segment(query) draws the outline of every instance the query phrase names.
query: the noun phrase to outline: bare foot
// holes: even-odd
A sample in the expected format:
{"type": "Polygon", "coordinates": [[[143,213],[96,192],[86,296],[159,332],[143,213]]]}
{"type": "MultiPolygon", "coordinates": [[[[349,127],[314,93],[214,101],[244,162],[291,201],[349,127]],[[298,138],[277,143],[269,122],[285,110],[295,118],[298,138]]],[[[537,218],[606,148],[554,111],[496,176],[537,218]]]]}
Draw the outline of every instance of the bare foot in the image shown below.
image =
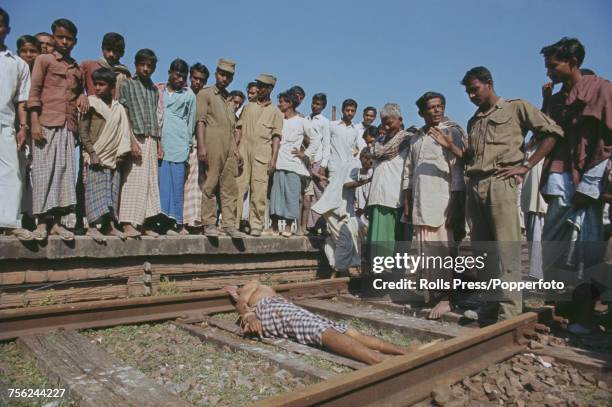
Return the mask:
{"type": "Polygon", "coordinates": [[[141,234],[133,225],[129,224],[125,224],[123,228],[124,233],[127,238],[137,238],[141,236],[141,234]]]}
{"type": "Polygon", "coordinates": [[[39,223],[33,233],[35,240],[39,241],[43,241],[47,239],[48,234],[47,229],[47,224],[45,223],[39,223]]]}
{"type": "Polygon", "coordinates": [[[114,236],[119,238],[122,240],[126,240],[126,235],[122,232],[117,229],[113,226],[112,226],[107,233],[108,236],[114,236]]]}
{"type": "Polygon", "coordinates": [[[147,228],[143,228],[143,233],[146,237],[147,236],[155,238],[158,238],[160,235],[156,232],[151,229],[147,228]]]}
{"type": "Polygon", "coordinates": [[[181,227],[178,232],[181,235],[189,235],[189,231],[185,227],[181,227]]]}
{"type": "Polygon", "coordinates": [[[86,234],[87,236],[92,238],[95,242],[100,243],[104,243],[106,240],[105,236],[94,226],[87,229],[87,233],[86,234]]]}
{"type": "Polygon", "coordinates": [[[451,311],[450,304],[451,303],[447,300],[442,300],[444,301],[441,301],[437,304],[435,306],[430,312],[428,316],[428,319],[438,319],[443,315],[451,311]]]}

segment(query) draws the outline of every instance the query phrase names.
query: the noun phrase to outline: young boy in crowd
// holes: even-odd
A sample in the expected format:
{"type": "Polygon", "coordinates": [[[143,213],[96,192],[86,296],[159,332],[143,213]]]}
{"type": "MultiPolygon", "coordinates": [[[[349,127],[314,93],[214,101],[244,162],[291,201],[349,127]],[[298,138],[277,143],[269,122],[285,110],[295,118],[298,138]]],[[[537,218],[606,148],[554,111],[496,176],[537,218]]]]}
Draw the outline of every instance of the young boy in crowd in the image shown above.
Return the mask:
{"type": "Polygon", "coordinates": [[[159,126],[157,114],[159,99],[159,93],[157,87],[152,83],[151,76],[156,69],[157,57],[151,49],[141,49],[135,55],[136,76],[123,82],[118,92],[118,100],[126,108],[131,128],[131,156],[122,174],[122,183],[120,201],[119,220],[123,225],[123,232],[130,238],[136,238],[142,234],[136,228],[141,227],[143,233],[152,237],[159,237],[157,233],[152,230],[146,220],[155,216],[161,212],[158,179],[158,165],[157,160],[163,158],[163,151],[161,147],[159,126]]]}
{"type": "MultiPolygon", "coordinates": [[[[119,62],[125,51],[125,42],[124,37],[117,33],[109,32],[104,35],[102,42],[102,56],[97,60],[89,60],[81,62],[81,69],[83,72],[85,84],[85,88],[88,95],[95,95],[94,81],[92,75],[94,71],[103,67],[116,73],[117,80],[114,88],[119,89],[122,81],[131,77],[129,69],[124,65],[119,62]]],[[[116,98],[115,94],[112,96],[116,98]]]]}
{"type": "Polygon", "coordinates": [[[159,166],[159,186],[161,201],[161,211],[166,217],[164,228],[167,235],[188,234],[183,225],[183,217],[185,174],[192,138],[195,128],[196,98],[193,92],[187,87],[188,65],[184,60],[177,58],[170,65],[167,83],[157,84],[159,92],[162,122],[161,133],[161,142],[164,153],[163,158],[159,166]]]}
{"type": "MultiPolygon", "coordinates": [[[[279,109],[284,115],[281,140],[270,195],[270,216],[272,220],[272,228],[274,233],[279,233],[278,222],[282,219],[286,220],[286,229],[280,233],[283,237],[292,237],[291,226],[300,216],[300,205],[301,197],[306,185],[310,180],[310,174],[307,168],[311,159],[301,147],[305,137],[314,138],[316,133],[309,121],[298,115],[295,109],[298,105],[298,98],[295,93],[289,91],[281,93],[278,97],[279,103],[279,109]]],[[[297,232],[302,232],[299,226],[297,232]]]]}
{"type": "MultiPolygon", "coordinates": [[[[23,182],[22,198],[21,202],[22,222],[22,226],[29,230],[35,229],[36,225],[32,211],[32,194],[31,163],[32,158],[31,149],[31,142],[27,139],[23,148],[18,152],[19,158],[20,171],[23,182]]],[[[19,57],[23,59],[27,64],[31,75],[36,57],[41,54],[41,46],[36,37],[29,35],[23,35],[17,39],[16,46],[19,57]]],[[[29,115],[26,111],[27,117],[27,126],[31,125],[29,115]]]]}
{"type": "Polygon", "coordinates": [[[60,224],[60,216],[70,213],[76,204],[74,155],[75,143],[74,134],[77,130],[77,98],[82,94],[83,84],[82,72],[71,54],[77,39],[77,28],[69,19],[58,19],[52,25],[55,48],[54,53],[41,55],[36,58],[32,74],[32,81],[28,104],[31,114],[31,131],[33,142],[32,178],[33,184],[33,213],[38,217],[38,224],[34,234],[37,240],[47,239],[47,234],[58,235],[64,240],[74,240],[74,235],[60,224]]]}
{"type": "Polygon", "coordinates": [[[122,105],[113,98],[116,82],[116,74],[108,68],[100,68],[92,73],[95,95],[88,96],[89,108],[79,122],[79,134],[83,148],[84,166],[85,210],[89,227],[86,235],[101,243],[105,241],[105,235],[115,236],[124,239],[125,235],[116,228],[120,186],[120,173],[118,166],[120,157],[130,151],[130,131],[127,115],[122,105]],[[95,226],[101,224],[101,231],[95,226]]]}
{"type": "Polygon", "coordinates": [[[41,54],[52,54],[55,50],[55,43],[54,39],[52,35],[46,32],[41,32],[35,35],[36,39],[39,41],[41,48],[41,54]]]}
{"type": "Polygon", "coordinates": [[[360,266],[361,260],[360,250],[362,238],[366,236],[360,232],[360,228],[355,207],[356,189],[364,186],[371,181],[370,169],[373,163],[372,155],[368,148],[363,148],[358,158],[342,164],[338,171],[337,176],[332,179],[318,202],[312,206],[312,210],[320,214],[325,218],[329,234],[325,243],[324,251],[333,270],[332,277],[339,273],[347,273],[349,268],[360,266]]]}
{"type": "MultiPolygon", "coordinates": [[[[311,208],[311,204],[316,203],[321,196],[328,182],[325,173],[324,169],[327,165],[330,153],[330,121],[322,114],[327,104],[327,98],[325,93],[318,93],[312,96],[311,109],[311,114],[306,117],[311,122],[313,127],[318,133],[320,140],[320,148],[316,151],[310,169],[312,178],[309,188],[311,194],[304,197],[305,202],[304,207],[311,208]]],[[[303,216],[307,217],[307,227],[312,233],[316,234],[325,229],[324,220],[315,212],[310,210],[303,216]]]]}

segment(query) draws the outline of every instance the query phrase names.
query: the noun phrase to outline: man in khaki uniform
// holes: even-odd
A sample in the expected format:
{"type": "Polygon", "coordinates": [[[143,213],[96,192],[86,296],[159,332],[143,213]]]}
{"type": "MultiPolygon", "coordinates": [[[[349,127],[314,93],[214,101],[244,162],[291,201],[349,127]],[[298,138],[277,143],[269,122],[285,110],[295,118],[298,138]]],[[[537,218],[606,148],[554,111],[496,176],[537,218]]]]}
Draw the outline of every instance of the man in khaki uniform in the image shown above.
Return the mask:
{"type": "MultiPolygon", "coordinates": [[[[553,149],[557,137],[563,137],[563,130],[549,118],[528,102],[520,99],[505,100],[496,95],[491,74],[487,68],[477,66],[466,73],[462,81],[470,100],[479,108],[468,123],[469,141],[465,157],[467,164],[467,211],[472,223],[471,240],[475,242],[496,241],[496,250],[499,255],[500,271],[496,263],[497,256],[492,257],[490,252],[487,260],[488,272],[504,281],[521,281],[520,256],[521,235],[517,202],[519,185],[523,176],[553,149]],[[541,139],[535,152],[527,161],[521,149],[525,135],[531,130],[541,139]]],[[[505,319],[522,313],[522,296],[520,292],[504,291],[501,301],[497,299],[482,304],[478,313],[480,323],[486,325],[497,321],[500,305],[505,319]]]]}
{"type": "Polygon", "coordinates": [[[205,236],[218,236],[224,234],[216,228],[217,215],[215,191],[219,187],[223,232],[233,238],[241,238],[246,236],[234,227],[236,211],[238,166],[237,145],[234,137],[235,123],[235,114],[229,103],[226,87],[232,82],[235,71],[235,63],[229,60],[219,59],[215,77],[216,81],[215,85],[202,89],[197,96],[196,132],[198,149],[198,159],[204,164],[206,176],[203,188],[202,203],[202,221],[205,236]]]}
{"type": "MultiPolygon", "coordinates": [[[[277,79],[271,75],[261,74],[256,80],[258,91],[258,98],[256,103],[249,103],[244,109],[237,124],[240,152],[244,161],[244,170],[238,181],[238,196],[243,197],[249,187],[250,189],[250,209],[249,220],[252,236],[261,236],[264,225],[264,219],[266,208],[268,181],[269,174],[274,173],[282,131],[283,115],[277,107],[271,103],[270,96],[277,79]]],[[[237,218],[239,222],[242,216],[242,206],[238,205],[237,218]]]]}

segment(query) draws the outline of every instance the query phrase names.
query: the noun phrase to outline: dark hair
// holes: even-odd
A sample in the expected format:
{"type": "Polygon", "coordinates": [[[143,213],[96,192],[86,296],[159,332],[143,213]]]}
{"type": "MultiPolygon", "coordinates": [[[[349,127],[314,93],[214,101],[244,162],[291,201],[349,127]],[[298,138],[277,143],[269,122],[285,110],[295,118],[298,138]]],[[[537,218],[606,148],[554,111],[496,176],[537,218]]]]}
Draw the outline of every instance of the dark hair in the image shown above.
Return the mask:
{"type": "Polygon", "coordinates": [[[150,60],[154,66],[157,64],[157,58],[155,54],[151,49],[145,48],[141,49],[136,53],[135,58],[135,64],[137,65],[145,60],[150,60]]]}
{"type": "Polygon", "coordinates": [[[282,92],[278,95],[278,100],[283,99],[290,102],[292,106],[294,110],[299,104],[299,100],[296,93],[289,90],[282,92]]]}
{"type": "Polygon", "coordinates": [[[35,37],[41,36],[45,36],[52,37],[52,35],[50,33],[46,32],[40,32],[36,34],[35,37]]]}
{"type": "Polygon", "coordinates": [[[204,65],[198,62],[194,64],[193,64],[190,69],[190,75],[194,74],[193,73],[193,71],[197,71],[203,73],[206,78],[210,77],[210,73],[207,67],[204,65]]]}
{"type": "Polygon", "coordinates": [[[246,96],[245,95],[242,91],[238,90],[234,90],[229,93],[229,97],[232,98],[236,96],[238,96],[242,98],[244,100],[246,100],[246,96]]]}
{"type": "Polygon", "coordinates": [[[313,102],[316,100],[322,101],[326,106],[327,102],[327,97],[325,93],[317,93],[312,96],[312,100],[313,102]]]}
{"type": "Polygon", "coordinates": [[[372,151],[368,147],[364,147],[360,152],[359,157],[361,159],[372,159],[373,157],[372,151]]]}
{"type": "Polygon", "coordinates": [[[368,136],[374,137],[374,138],[378,137],[379,131],[379,130],[378,126],[371,125],[366,128],[362,136],[364,139],[368,136]]]}
{"type": "Polygon", "coordinates": [[[461,82],[462,85],[467,86],[471,80],[476,79],[483,83],[485,83],[493,85],[493,79],[491,73],[487,68],[482,66],[478,66],[473,68],[466,72],[461,82]]]}
{"type": "Polygon", "coordinates": [[[102,81],[106,82],[112,87],[114,87],[116,83],[116,75],[112,70],[103,67],[96,70],[92,73],[92,78],[94,82],[97,81],[102,81]]]}
{"type": "Polygon", "coordinates": [[[595,76],[597,74],[594,71],[588,68],[581,68],[580,71],[582,75],[591,75],[595,76]]]}
{"type": "Polygon", "coordinates": [[[363,111],[363,115],[364,114],[368,111],[373,111],[376,116],[377,113],[377,109],[375,107],[371,106],[367,106],[363,111]]]}
{"type": "Polygon", "coordinates": [[[416,104],[419,110],[419,112],[423,112],[426,108],[427,101],[433,99],[439,98],[444,106],[446,105],[446,101],[444,96],[440,93],[436,92],[430,92],[432,91],[428,92],[427,92],[420,97],[416,102],[416,104]]]}
{"type": "Polygon", "coordinates": [[[9,27],[10,25],[10,17],[8,13],[2,8],[0,6],[0,19],[2,19],[4,26],[9,27]]]}
{"type": "Polygon", "coordinates": [[[51,30],[54,34],[57,28],[63,28],[70,32],[76,39],[78,31],[76,26],[73,22],[69,20],[64,18],[61,18],[54,21],[51,26],[51,30]]]}
{"type": "Polygon", "coordinates": [[[585,55],[585,48],[578,39],[574,38],[563,37],[563,38],[554,44],[542,48],[540,52],[546,58],[553,56],[559,59],[566,61],[573,57],[577,58],[578,66],[582,65],[585,55]]]}
{"type": "Polygon", "coordinates": [[[255,82],[249,82],[247,86],[246,87],[247,93],[248,91],[251,87],[257,87],[257,83],[255,82]]]}
{"type": "Polygon", "coordinates": [[[353,106],[356,110],[358,106],[358,105],[356,101],[354,99],[350,99],[350,98],[343,101],[341,109],[343,110],[347,107],[349,106],[353,106]]]}
{"type": "Polygon", "coordinates": [[[290,92],[294,92],[294,93],[303,95],[305,97],[306,94],[304,90],[301,86],[297,85],[295,85],[289,89],[290,92]]]}
{"type": "Polygon", "coordinates": [[[29,43],[33,45],[37,48],[40,53],[41,51],[41,47],[40,43],[36,38],[36,37],[29,35],[23,35],[17,39],[16,44],[17,51],[19,51],[24,45],[29,43]]]}
{"type": "Polygon", "coordinates": [[[108,49],[115,50],[122,54],[125,52],[125,41],[123,36],[114,32],[110,32],[103,35],[102,46],[103,49],[108,49]]]}
{"type": "Polygon", "coordinates": [[[172,61],[169,70],[181,73],[186,75],[189,71],[189,66],[186,61],[183,60],[179,58],[176,58],[176,59],[172,61]]]}

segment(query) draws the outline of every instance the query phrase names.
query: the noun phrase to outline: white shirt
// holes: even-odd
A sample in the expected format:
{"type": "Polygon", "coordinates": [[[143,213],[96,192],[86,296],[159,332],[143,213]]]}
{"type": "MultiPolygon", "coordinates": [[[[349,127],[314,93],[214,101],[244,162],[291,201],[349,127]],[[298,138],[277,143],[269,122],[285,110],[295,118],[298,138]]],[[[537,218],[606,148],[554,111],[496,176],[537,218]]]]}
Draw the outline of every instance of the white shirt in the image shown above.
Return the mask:
{"type": "Polygon", "coordinates": [[[368,206],[378,205],[393,208],[398,208],[403,205],[402,196],[402,177],[404,166],[404,162],[410,150],[406,148],[399,153],[396,157],[390,160],[380,161],[375,161],[374,168],[368,199],[368,206]]]}
{"type": "Polygon", "coordinates": [[[30,85],[30,72],[27,63],[7,49],[4,51],[0,51],[0,124],[13,127],[15,124],[15,105],[20,102],[24,102],[28,100],[30,85]]]}
{"type": "Polygon", "coordinates": [[[320,140],[320,147],[314,155],[313,160],[314,164],[320,162],[322,167],[327,167],[330,155],[330,122],[323,114],[319,114],[313,117],[309,116],[306,118],[311,122],[312,126],[317,132],[319,136],[320,140]]]}
{"type": "Polygon", "coordinates": [[[289,119],[283,119],[282,135],[276,165],[276,170],[284,170],[294,172],[301,175],[311,176],[303,161],[292,154],[292,150],[299,149],[302,145],[304,137],[307,136],[312,140],[317,138],[318,134],[314,131],[310,122],[304,118],[297,115],[289,119]]]}
{"type": "MultiPolygon", "coordinates": [[[[406,158],[403,179],[403,188],[412,190],[413,203],[412,223],[419,226],[440,227],[445,223],[451,192],[465,190],[463,161],[455,157],[452,152],[441,146],[421,128],[418,132],[410,141],[410,151],[406,158]]],[[[454,128],[450,128],[454,144],[460,148],[464,148],[461,132],[454,128]]]]}
{"type": "Polygon", "coordinates": [[[330,156],[328,164],[328,169],[332,172],[337,171],[343,163],[350,162],[353,158],[366,144],[354,124],[348,126],[341,120],[330,122],[330,156]]]}

